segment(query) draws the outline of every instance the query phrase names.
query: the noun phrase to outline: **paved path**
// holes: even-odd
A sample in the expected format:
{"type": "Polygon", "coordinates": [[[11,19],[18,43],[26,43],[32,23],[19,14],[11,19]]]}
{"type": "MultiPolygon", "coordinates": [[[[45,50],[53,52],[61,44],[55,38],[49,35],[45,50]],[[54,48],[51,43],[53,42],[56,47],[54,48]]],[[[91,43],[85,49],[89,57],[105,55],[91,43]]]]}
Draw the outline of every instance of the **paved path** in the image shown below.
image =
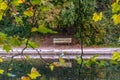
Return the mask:
{"type": "MultiPolygon", "coordinates": [[[[29,55],[31,59],[32,58],[39,58],[41,57],[45,59],[57,59],[60,57],[58,56],[63,56],[63,58],[68,59],[74,59],[81,54],[81,50],[79,49],[63,49],[47,48],[39,48],[35,50],[33,49],[29,49],[31,48],[26,49],[23,53],[23,55],[20,54],[22,50],[22,48],[14,48],[11,52],[7,53],[3,50],[1,48],[0,51],[0,56],[4,57],[5,58],[10,58],[15,55],[17,55],[13,58],[22,58],[26,55],[29,55]]],[[[116,51],[120,52],[120,48],[84,48],[83,51],[84,53],[83,58],[86,59],[90,58],[91,57],[96,54],[100,54],[99,55],[98,59],[111,59],[111,57],[114,51],[116,51]]]]}

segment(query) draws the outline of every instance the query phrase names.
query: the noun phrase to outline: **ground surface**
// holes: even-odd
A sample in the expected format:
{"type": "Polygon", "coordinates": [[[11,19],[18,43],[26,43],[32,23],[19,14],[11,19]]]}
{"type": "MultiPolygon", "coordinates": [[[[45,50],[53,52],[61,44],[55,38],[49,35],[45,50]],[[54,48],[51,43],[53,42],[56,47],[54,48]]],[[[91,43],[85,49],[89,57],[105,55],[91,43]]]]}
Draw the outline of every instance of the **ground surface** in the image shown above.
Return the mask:
{"type": "MultiPolygon", "coordinates": [[[[39,48],[43,48],[52,49],[80,49],[81,47],[81,45],[77,39],[72,35],[60,34],[53,35],[49,34],[51,35],[42,36],[42,37],[39,35],[36,36],[36,34],[33,39],[39,46],[39,48]],[[70,44],[53,44],[53,38],[72,38],[72,43],[70,44]]],[[[86,48],[101,48],[101,46],[92,46],[88,47],[84,46],[86,48]]],[[[103,45],[102,47],[104,47],[103,45]]]]}
{"type": "Polygon", "coordinates": [[[39,36],[35,36],[38,38],[34,38],[35,41],[38,45],[39,43],[39,48],[45,48],[50,49],[48,48],[52,49],[50,48],[55,49],[53,48],[62,49],[79,49],[81,47],[77,40],[75,39],[73,35],[67,36],[69,35],[60,34],[56,34],[58,35],[47,35],[43,37],[39,36]],[[72,38],[72,43],[70,44],[53,44],[53,38],[72,38]]]}

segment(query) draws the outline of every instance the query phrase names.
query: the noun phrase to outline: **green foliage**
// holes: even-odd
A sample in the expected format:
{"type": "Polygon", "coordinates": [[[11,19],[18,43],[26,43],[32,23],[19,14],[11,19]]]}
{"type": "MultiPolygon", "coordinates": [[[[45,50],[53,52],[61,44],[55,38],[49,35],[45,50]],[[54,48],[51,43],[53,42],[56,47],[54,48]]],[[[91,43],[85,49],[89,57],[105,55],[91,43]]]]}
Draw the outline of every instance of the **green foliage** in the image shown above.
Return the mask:
{"type": "Polygon", "coordinates": [[[24,38],[23,43],[28,45],[26,46],[29,48],[37,48],[38,47],[37,44],[34,44],[36,43],[27,39],[25,39],[24,38]]]}
{"type": "Polygon", "coordinates": [[[78,65],[84,65],[84,67],[88,67],[89,68],[93,65],[97,65],[99,67],[103,67],[108,66],[108,62],[103,60],[100,60],[96,59],[100,56],[96,54],[97,55],[94,55],[90,58],[86,60],[82,59],[79,57],[77,55],[76,60],[76,61],[78,65]]]}
{"type": "Polygon", "coordinates": [[[113,54],[113,55],[111,60],[116,61],[120,61],[120,57],[119,52],[115,51],[113,54]]]}
{"type": "Polygon", "coordinates": [[[18,37],[10,37],[10,45],[15,46],[13,47],[17,46],[20,46],[21,44],[20,38],[18,37]]]}
{"type": "MultiPolygon", "coordinates": [[[[49,29],[45,26],[46,24],[45,19],[43,19],[42,15],[44,15],[44,18],[47,11],[48,12],[50,8],[51,3],[46,1],[40,0],[32,0],[28,1],[22,0],[14,0],[9,3],[5,2],[6,1],[1,1],[0,6],[1,4],[0,10],[0,12],[1,10],[0,15],[1,13],[0,18],[1,19],[0,23],[2,27],[1,31],[7,34],[9,35],[7,36],[19,36],[23,38],[24,37],[28,37],[28,36],[30,37],[32,33],[31,34],[31,29],[34,27],[39,28],[39,26],[43,25],[46,27],[44,28],[46,32],[44,33],[57,33],[54,31],[51,30],[53,29],[49,29]],[[6,14],[5,16],[3,15],[6,14]],[[41,21],[43,22],[40,22],[41,21]]],[[[38,32],[42,33],[43,31],[43,33],[45,32],[40,29],[38,29],[38,32]]]]}
{"type": "Polygon", "coordinates": [[[0,32],[0,44],[4,44],[5,40],[6,40],[7,36],[6,34],[0,32]]]}
{"type": "Polygon", "coordinates": [[[12,50],[11,46],[7,44],[3,45],[3,50],[7,51],[5,52],[10,52],[10,50],[12,50]]]}
{"type": "Polygon", "coordinates": [[[73,1],[68,1],[64,2],[64,4],[62,5],[62,9],[60,14],[59,25],[59,26],[63,27],[67,25],[67,26],[71,26],[74,25],[75,22],[78,16],[78,14],[77,16],[75,9],[76,11],[75,5],[73,1]]]}
{"type": "Polygon", "coordinates": [[[98,60],[97,62],[97,57],[100,55],[95,55],[93,56],[89,59],[85,61],[84,60],[84,64],[88,67],[90,67],[95,64],[99,64],[98,60]]]}
{"type": "Polygon", "coordinates": [[[38,30],[37,31],[44,34],[51,33],[57,33],[57,32],[52,30],[52,29],[47,28],[43,26],[39,26],[38,30]]]}
{"type": "Polygon", "coordinates": [[[43,0],[31,0],[31,2],[33,5],[37,5],[41,4],[43,0]]]}
{"type": "Polygon", "coordinates": [[[77,63],[81,65],[82,63],[82,59],[81,58],[77,56],[76,59],[77,63]]]}

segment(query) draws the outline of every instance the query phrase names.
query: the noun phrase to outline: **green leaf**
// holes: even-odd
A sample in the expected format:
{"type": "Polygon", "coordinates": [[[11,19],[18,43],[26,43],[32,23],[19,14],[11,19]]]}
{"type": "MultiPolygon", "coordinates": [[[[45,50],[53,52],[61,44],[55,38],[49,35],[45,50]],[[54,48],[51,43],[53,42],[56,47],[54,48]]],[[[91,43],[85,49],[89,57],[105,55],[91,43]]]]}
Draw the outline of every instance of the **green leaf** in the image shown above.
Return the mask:
{"type": "Polygon", "coordinates": [[[57,32],[52,30],[52,29],[47,28],[43,26],[39,26],[38,31],[39,32],[44,34],[51,33],[57,33],[57,32]]]}
{"type": "Polygon", "coordinates": [[[105,61],[100,61],[100,63],[98,65],[101,67],[103,67],[109,64],[105,61]]]}
{"type": "Polygon", "coordinates": [[[87,67],[91,67],[91,63],[88,59],[87,61],[84,61],[85,66],[87,67]]]}
{"type": "Polygon", "coordinates": [[[50,10],[50,7],[48,6],[44,6],[40,9],[45,12],[50,10]]]}
{"type": "Polygon", "coordinates": [[[22,18],[18,17],[15,17],[16,23],[18,24],[19,23],[23,23],[22,18]]]}
{"type": "Polygon", "coordinates": [[[117,65],[119,63],[117,61],[113,60],[109,61],[113,64],[117,65]]]}
{"type": "Polygon", "coordinates": [[[90,58],[90,61],[94,63],[97,63],[97,60],[96,60],[99,55],[100,54],[98,54],[94,55],[94,56],[90,58]]]}
{"type": "Polygon", "coordinates": [[[10,37],[10,43],[11,45],[17,47],[15,46],[20,46],[22,44],[20,40],[19,41],[19,37],[10,37]]]}
{"type": "Polygon", "coordinates": [[[113,60],[117,60],[118,59],[120,55],[119,56],[119,52],[115,51],[113,54],[112,58],[110,59],[113,60]]]}
{"type": "Polygon", "coordinates": [[[43,0],[31,0],[31,3],[34,5],[39,5],[40,3],[40,6],[43,0]]]}
{"type": "Polygon", "coordinates": [[[81,58],[77,56],[76,59],[77,63],[80,64],[82,63],[82,59],[81,58]]]}
{"type": "Polygon", "coordinates": [[[6,39],[6,37],[7,35],[1,32],[0,33],[0,44],[4,44],[4,43],[6,39]]]}
{"type": "Polygon", "coordinates": [[[3,0],[0,0],[0,2],[3,2],[3,0]]]}
{"type": "Polygon", "coordinates": [[[22,43],[25,44],[27,43],[28,40],[28,43],[27,47],[32,48],[37,48],[38,47],[36,43],[32,41],[29,40],[29,42],[28,39],[24,39],[22,43]]]}
{"type": "Polygon", "coordinates": [[[12,5],[17,6],[21,5],[17,2],[20,0],[13,0],[12,3],[12,5]]]}
{"type": "Polygon", "coordinates": [[[33,48],[37,48],[38,47],[36,43],[35,45],[35,42],[29,41],[28,43],[28,47],[33,48]]]}
{"type": "Polygon", "coordinates": [[[10,50],[12,50],[11,46],[7,44],[5,44],[5,46],[4,44],[2,49],[6,51],[6,52],[10,52],[10,50]]]}

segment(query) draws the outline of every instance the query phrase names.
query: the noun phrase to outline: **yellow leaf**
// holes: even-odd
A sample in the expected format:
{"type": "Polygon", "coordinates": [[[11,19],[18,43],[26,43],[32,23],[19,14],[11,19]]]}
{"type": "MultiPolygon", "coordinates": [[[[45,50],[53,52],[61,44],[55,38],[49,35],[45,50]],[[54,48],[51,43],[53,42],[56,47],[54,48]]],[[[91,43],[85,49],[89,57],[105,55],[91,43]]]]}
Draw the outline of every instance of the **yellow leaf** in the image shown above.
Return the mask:
{"type": "Polygon", "coordinates": [[[30,59],[30,55],[27,55],[25,56],[28,61],[30,59]]]}
{"type": "Polygon", "coordinates": [[[59,57],[59,61],[62,66],[66,66],[65,61],[62,57],[59,57]]]}
{"type": "Polygon", "coordinates": [[[42,75],[35,69],[37,68],[32,67],[30,75],[29,73],[28,75],[31,79],[35,79],[40,76],[42,75]]]}
{"type": "Polygon", "coordinates": [[[4,72],[4,70],[0,69],[0,74],[3,74],[4,72]]]}
{"type": "Polygon", "coordinates": [[[120,56],[118,52],[116,51],[113,53],[112,60],[117,60],[119,57],[120,56]]]}
{"type": "Polygon", "coordinates": [[[18,0],[18,3],[24,3],[26,1],[24,0],[18,0]]]}
{"type": "Polygon", "coordinates": [[[22,76],[21,79],[22,80],[32,80],[30,78],[26,76],[22,76]]]}
{"type": "Polygon", "coordinates": [[[12,69],[13,68],[8,68],[8,71],[11,71],[12,69]]]}
{"type": "Polygon", "coordinates": [[[116,25],[120,23],[120,14],[116,15],[118,14],[114,14],[112,17],[114,24],[116,25]]]}
{"type": "Polygon", "coordinates": [[[103,15],[101,11],[99,14],[99,20],[102,20],[103,15]]]}
{"type": "Polygon", "coordinates": [[[57,62],[53,62],[53,65],[56,67],[60,66],[59,65],[59,63],[57,62]]]}
{"type": "Polygon", "coordinates": [[[117,59],[117,61],[120,61],[120,54],[117,59]]]}
{"type": "Polygon", "coordinates": [[[1,2],[0,5],[0,9],[2,10],[6,10],[6,9],[8,6],[6,2],[1,2]]]}
{"type": "Polygon", "coordinates": [[[111,5],[112,7],[112,13],[116,13],[116,12],[120,11],[120,9],[119,0],[118,0],[111,5]]]}
{"type": "Polygon", "coordinates": [[[2,15],[0,13],[0,20],[2,20],[2,15]]]}
{"type": "Polygon", "coordinates": [[[0,59],[0,63],[4,61],[3,60],[1,56],[0,59]]]}
{"type": "Polygon", "coordinates": [[[27,10],[26,11],[25,10],[23,14],[30,17],[33,16],[33,11],[27,10]]]}
{"type": "Polygon", "coordinates": [[[32,11],[33,11],[33,6],[29,7],[29,10],[32,11]]]}
{"type": "Polygon", "coordinates": [[[36,26],[35,28],[34,26],[31,30],[31,32],[36,32],[37,30],[36,26]]]}
{"type": "Polygon", "coordinates": [[[116,0],[116,1],[118,4],[120,0],[116,0]]]}
{"type": "Polygon", "coordinates": [[[52,72],[54,69],[54,65],[52,64],[50,64],[49,67],[52,72]]]}
{"type": "Polygon", "coordinates": [[[92,19],[96,22],[102,20],[103,15],[102,12],[98,13],[95,12],[93,15],[93,18],[92,19]]]}

